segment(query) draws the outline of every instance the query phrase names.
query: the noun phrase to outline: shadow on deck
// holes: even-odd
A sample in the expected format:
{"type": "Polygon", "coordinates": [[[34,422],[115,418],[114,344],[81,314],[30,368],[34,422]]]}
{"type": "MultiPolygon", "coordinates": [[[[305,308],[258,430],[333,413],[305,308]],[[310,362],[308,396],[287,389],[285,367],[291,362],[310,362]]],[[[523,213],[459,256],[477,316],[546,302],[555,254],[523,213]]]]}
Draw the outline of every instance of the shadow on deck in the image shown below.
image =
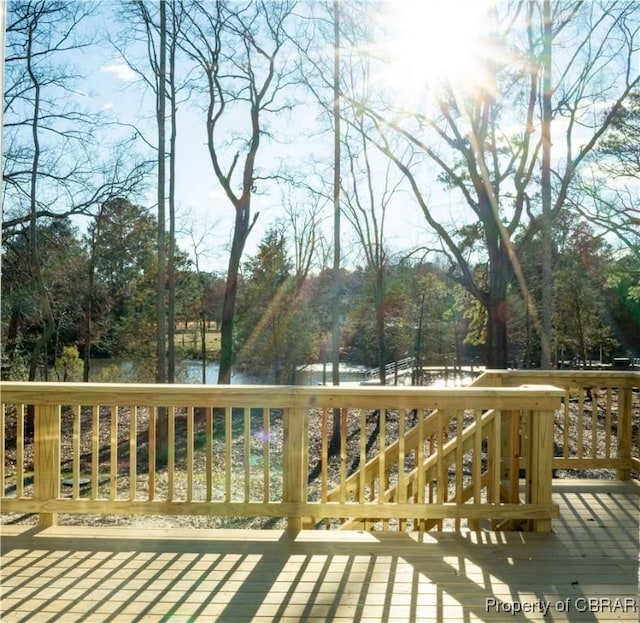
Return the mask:
{"type": "Polygon", "coordinates": [[[554,501],[560,504],[560,518],[553,523],[553,533],[483,532],[421,534],[308,531],[292,536],[282,531],[208,530],[55,527],[39,532],[24,526],[2,526],[2,622],[143,621],[228,621],[232,623],[278,621],[308,621],[369,622],[577,620],[583,621],[638,620],[638,482],[554,481],[554,501]]]}

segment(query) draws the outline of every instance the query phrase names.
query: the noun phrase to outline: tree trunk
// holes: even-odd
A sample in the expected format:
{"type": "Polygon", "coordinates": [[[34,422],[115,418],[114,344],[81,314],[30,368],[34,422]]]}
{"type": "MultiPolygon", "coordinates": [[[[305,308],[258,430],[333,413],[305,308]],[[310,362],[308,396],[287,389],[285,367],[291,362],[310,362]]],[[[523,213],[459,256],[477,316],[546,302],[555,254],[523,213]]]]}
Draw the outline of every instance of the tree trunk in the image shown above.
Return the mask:
{"type": "Polygon", "coordinates": [[[552,262],[551,167],[551,156],[552,86],[551,81],[552,25],[550,0],[544,0],[543,5],[543,92],[542,96],[543,110],[541,133],[542,139],[541,186],[542,218],[542,260],[541,327],[540,341],[541,345],[541,368],[548,369],[552,368],[551,345],[552,321],[552,279],[552,262]]]}
{"type": "Polygon", "coordinates": [[[507,298],[508,286],[512,276],[512,271],[508,253],[504,245],[498,244],[490,254],[489,274],[488,279],[488,293],[486,305],[487,313],[487,367],[494,369],[506,369],[508,365],[508,323],[510,312],[507,298]]]}
{"type": "Polygon", "coordinates": [[[250,228],[247,218],[249,213],[249,205],[239,204],[236,208],[236,219],[231,251],[229,260],[221,320],[220,349],[220,359],[218,384],[230,384],[234,356],[233,341],[235,311],[237,295],[238,279],[241,259],[245,244],[250,228]]]}
{"type": "MultiPolygon", "coordinates": [[[[339,71],[340,73],[340,17],[338,0],[334,0],[333,5],[334,51],[333,96],[334,148],[333,210],[334,214],[334,227],[333,236],[334,246],[332,296],[332,383],[336,386],[340,384],[339,358],[340,344],[340,302],[341,276],[340,272],[341,254],[341,236],[340,231],[341,219],[340,206],[341,152],[339,71]]],[[[336,408],[333,413],[333,420],[332,437],[330,443],[330,452],[337,451],[341,434],[341,423],[340,410],[336,408]]]]}
{"type": "Polygon", "coordinates": [[[157,301],[157,325],[156,346],[157,360],[156,383],[163,383],[167,381],[166,360],[166,263],[165,197],[165,186],[166,182],[165,165],[166,86],[165,82],[166,68],[166,9],[165,2],[160,2],[160,53],[157,82],[158,87],[156,97],[157,106],[158,150],[157,164],[158,168],[157,193],[158,209],[158,234],[157,238],[158,256],[157,301]]]}
{"type": "MultiPolygon", "coordinates": [[[[49,295],[44,284],[40,263],[37,224],[37,183],[39,170],[40,154],[39,127],[40,116],[41,86],[32,66],[32,48],[35,23],[29,33],[27,52],[27,71],[34,86],[33,118],[31,128],[34,151],[32,161],[29,196],[30,210],[29,230],[30,258],[45,325],[42,333],[34,345],[31,355],[28,380],[35,381],[40,356],[54,332],[55,324],[49,295]]],[[[45,359],[45,376],[47,363],[45,359]]]]}
{"type": "Polygon", "coordinates": [[[169,78],[168,82],[170,93],[169,99],[171,108],[170,113],[169,162],[169,230],[168,253],[168,303],[167,314],[168,336],[168,346],[167,350],[168,362],[167,376],[170,383],[174,383],[176,370],[175,351],[175,296],[176,278],[175,255],[176,244],[175,235],[175,184],[177,115],[175,71],[176,57],[176,25],[175,0],[171,0],[172,31],[171,42],[169,50],[169,78]]]}
{"type": "Polygon", "coordinates": [[[487,367],[491,369],[505,369],[508,367],[507,312],[505,299],[493,301],[487,307],[488,318],[487,335],[487,367]]]}
{"type": "Polygon", "coordinates": [[[384,267],[378,266],[376,270],[375,297],[376,333],[377,348],[378,354],[378,363],[380,378],[380,385],[386,385],[386,379],[385,369],[387,361],[385,342],[385,321],[384,298],[384,267]]]}

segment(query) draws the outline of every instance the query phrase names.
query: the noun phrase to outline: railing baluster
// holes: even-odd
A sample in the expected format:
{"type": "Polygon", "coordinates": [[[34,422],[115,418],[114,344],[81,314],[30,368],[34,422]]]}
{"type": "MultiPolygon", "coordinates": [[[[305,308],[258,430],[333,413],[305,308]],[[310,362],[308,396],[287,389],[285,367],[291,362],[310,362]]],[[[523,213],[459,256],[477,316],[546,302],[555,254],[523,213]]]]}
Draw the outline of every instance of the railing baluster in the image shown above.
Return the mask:
{"type": "Polygon", "coordinates": [[[244,501],[249,503],[251,494],[251,437],[250,414],[250,410],[244,406],[243,410],[244,422],[244,431],[243,435],[244,447],[244,501]]]}
{"type": "Polygon", "coordinates": [[[578,397],[577,436],[577,454],[578,458],[584,458],[584,446],[583,448],[584,440],[584,388],[580,385],[578,389],[579,393],[578,397]]]}
{"type": "Polygon", "coordinates": [[[175,432],[176,414],[176,406],[172,406],[167,409],[167,492],[166,501],[174,501],[175,458],[176,444],[175,432]]]}
{"type": "Polygon", "coordinates": [[[570,422],[570,390],[566,388],[564,398],[564,406],[563,413],[564,417],[563,422],[563,457],[568,459],[569,455],[569,444],[570,422]]]}
{"type": "Polygon", "coordinates": [[[129,459],[130,463],[129,468],[129,500],[132,501],[136,499],[137,479],[137,424],[138,406],[130,406],[129,433],[129,459]]]}
{"type": "Polygon", "coordinates": [[[605,458],[611,458],[611,442],[612,420],[612,388],[607,386],[606,391],[606,401],[605,424],[605,458]]]}
{"type": "Polygon", "coordinates": [[[598,455],[598,402],[599,388],[595,387],[592,390],[592,428],[591,432],[592,440],[592,450],[591,454],[592,458],[596,459],[598,455]]]}
{"type": "Polygon", "coordinates": [[[360,409],[360,436],[359,459],[359,480],[357,501],[360,503],[364,503],[365,499],[365,470],[364,468],[366,464],[367,422],[367,411],[364,409],[360,409]]]}
{"type": "MultiPolygon", "coordinates": [[[[6,411],[7,405],[1,402],[0,407],[0,479],[1,487],[0,496],[5,497],[6,493],[5,470],[6,442],[5,444],[6,411]]],[[[16,405],[16,410],[18,409],[18,405],[16,405]]]]}
{"type": "Polygon", "coordinates": [[[502,458],[501,450],[502,428],[502,415],[500,411],[497,411],[494,416],[493,423],[493,435],[490,454],[491,462],[490,478],[492,483],[492,496],[489,501],[493,503],[500,503],[501,474],[502,458]]]}
{"type": "MultiPolygon", "coordinates": [[[[472,482],[474,503],[480,505],[482,502],[482,427],[481,420],[482,414],[479,409],[474,409],[474,414],[475,428],[473,440],[472,469],[472,482]]],[[[471,528],[476,531],[480,529],[479,519],[472,519],[470,522],[471,528]]]]}
{"type": "Polygon", "coordinates": [[[210,503],[213,499],[213,436],[214,432],[213,411],[213,407],[206,407],[205,412],[205,445],[206,485],[206,501],[210,503]]]}
{"type": "Polygon", "coordinates": [[[232,470],[232,412],[231,407],[225,407],[224,412],[224,430],[225,452],[225,501],[230,503],[232,496],[232,488],[231,484],[232,470]]]}
{"type": "MultiPolygon", "coordinates": [[[[457,443],[455,449],[455,502],[459,504],[463,503],[464,479],[463,481],[464,471],[464,449],[462,441],[463,421],[464,414],[461,410],[457,410],[455,414],[456,430],[456,435],[457,443]]],[[[460,531],[461,525],[461,518],[455,518],[455,529],[460,531]]]]}
{"type": "Polygon", "coordinates": [[[385,500],[386,480],[385,450],[386,444],[386,410],[383,408],[379,408],[379,419],[380,423],[379,432],[379,451],[380,457],[379,461],[378,486],[378,503],[383,504],[385,500]]]}
{"type": "Polygon", "coordinates": [[[24,495],[24,455],[25,433],[25,414],[26,406],[21,404],[17,405],[16,418],[16,427],[17,431],[16,436],[16,496],[21,499],[24,495]]]}
{"type": "Polygon", "coordinates": [[[115,500],[117,496],[117,481],[118,459],[118,406],[111,406],[110,409],[110,494],[109,496],[111,500],[115,500]]]}
{"type": "Polygon", "coordinates": [[[156,461],[156,454],[157,442],[156,438],[157,432],[157,428],[158,408],[154,406],[148,409],[148,500],[152,502],[155,498],[155,483],[156,461]]]}
{"type": "MultiPolygon", "coordinates": [[[[321,502],[325,504],[328,500],[328,438],[329,434],[328,415],[331,410],[324,407],[321,411],[321,455],[320,459],[321,463],[321,502]]],[[[327,517],[325,521],[325,528],[330,529],[330,521],[327,517]]]]}
{"type": "Polygon", "coordinates": [[[99,458],[99,420],[100,418],[99,405],[91,405],[92,415],[92,424],[91,453],[92,457],[91,462],[91,486],[90,499],[95,501],[98,497],[99,477],[100,456],[99,458]]]}
{"type": "Polygon", "coordinates": [[[263,422],[262,440],[263,460],[263,501],[267,504],[270,500],[270,446],[269,442],[271,433],[270,432],[270,408],[262,408],[263,422]]]}
{"type": "Polygon", "coordinates": [[[445,473],[442,448],[445,440],[445,424],[449,418],[449,412],[445,413],[445,409],[439,409],[437,417],[437,446],[436,481],[437,483],[436,500],[438,504],[444,503],[445,499],[444,494],[444,490],[447,486],[445,473]]]}
{"type": "MultiPolygon", "coordinates": [[[[424,445],[425,441],[424,426],[424,409],[417,409],[418,420],[417,424],[418,430],[418,437],[416,451],[416,464],[418,469],[417,480],[417,487],[416,504],[424,504],[425,494],[425,478],[423,465],[424,463],[424,445]]],[[[418,525],[420,531],[423,531],[425,526],[425,520],[420,517],[418,525]]]]}
{"type": "Polygon", "coordinates": [[[347,500],[346,483],[347,440],[347,409],[339,409],[340,425],[340,502],[344,504],[347,500]]]}
{"type": "Polygon", "coordinates": [[[78,499],[80,496],[79,489],[80,473],[81,421],[81,406],[79,405],[74,408],[74,415],[72,439],[72,495],[73,499],[78,499]]]}
{"type": "MultiPolygon", "coordinates": [[[[398,494],[397,499],[398,503],[406,503],[407,499],[407,494],[405,472],[405,418],[406,414],[404,409],[400,409],[398,412],[398,438],[399,442],[398,465],[398,477],[397,486],[398,494]]],[[[401,517],[399,520],[399,529],[402,531],[406,530],[406,518],[401,517]]]]}
{"type": "MultiPolygon", "coordinates": [[[[632,458],[632,412],[633,396],[631,387],[620,387],[618,390],[618,421],[617,436],[618,458],[629,460],[632,458]]],[[[622,467],[617,470],[617,478],[620,480],[629,480],[631,477],[631,471],[630,467],[622,467]]]]}
{"type": "Polygon", "coordinates": [[[190,503],[193,499],[194,471],[194,406],[189,406],[186,413],[187,423],[186,458],[186,468],[187,484],[186,501],[190,503]]]}

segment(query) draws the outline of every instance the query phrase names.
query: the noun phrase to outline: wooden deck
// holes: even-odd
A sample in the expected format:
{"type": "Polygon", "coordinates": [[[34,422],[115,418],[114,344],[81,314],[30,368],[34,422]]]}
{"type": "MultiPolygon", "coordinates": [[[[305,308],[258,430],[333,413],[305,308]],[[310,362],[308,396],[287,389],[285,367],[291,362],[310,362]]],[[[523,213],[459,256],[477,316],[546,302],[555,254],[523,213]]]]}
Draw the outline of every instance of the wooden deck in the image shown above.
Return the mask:
{"type": "Polygon", "coordinates": [[[554,480],[554,499],[560,506],[560,518],[553,521],[553,533],[492,532],[407,534],[336,531],[306,531],[295,536],[281,531],[218,531],[158,529],[52,527],[37,533],[31,526],[2,525],[2,623],[53,621],[57,622],[226,621],[234,623],[275,621],[400,622],[443,621],[637,621],[639,616],[638,581],[638,482],[554,480]]]}

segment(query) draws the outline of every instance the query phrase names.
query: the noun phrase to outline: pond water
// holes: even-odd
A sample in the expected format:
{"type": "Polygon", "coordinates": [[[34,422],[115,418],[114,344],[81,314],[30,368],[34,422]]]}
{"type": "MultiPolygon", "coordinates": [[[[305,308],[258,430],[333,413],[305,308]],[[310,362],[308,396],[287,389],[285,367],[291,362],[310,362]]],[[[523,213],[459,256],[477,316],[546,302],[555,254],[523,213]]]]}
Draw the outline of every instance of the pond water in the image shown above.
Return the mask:
{"type": "MultiPolygon", "coordinates": [[[[312,364],[298,370],[296,380],[296,385],[318,385],[324,382],[331,384],[331,365],[323,366],[323,364],[312,364]]],[[[358,383],[364,380],[366,368],[340,365],[340,377],[342,383],[358,383]]],[[[254,376],[242,371],[233,371],[231,380],[231,384],[269,384],[273,382],[263,377],[254,376]]],[[[202,363],[197,361],[185,363],[187,382],[198,384],[202,382],[202,363]]],[[[205,372],[206,384],[217,384],[219,365],[213,362],[207,363],[205,372]]]]}
{"type": "MultiPolygon", "coordinates": [[[[296,376],[296,385],[315,385],[332,384],[332,369],[331,364],[310,364],[299,369],[296,376]]],[[[110,381],[114,379],[100,377],[102,371],[112,366],[118,366],[120,370],[125,376],[131,373],[133,369],[133,362],[127,361],[118,363],[111,360],[92,360],[91,367],[91,381],[105,380],[110,381]]],[[[450,372],[448,375],[440,374],[432,374],[428,382],[434,387],[457,386],[468,385],[475,377],[471,374],[454,374],[450,372]]],[[[181,363],[180,375],[184,383],[202,384],[202,365],[200,361],[192,360],[181,363]]],[[[340,364],[340,380],[342,384],[360,384],[366,380],[366,368],[362,366],[355,366],[340,364]]],[[[241,370],[235,370],[232,374],[231,383],[235,385],[267,385],[273,383],[272,379],[253,375],[241,370]]],[[[217,385],[219,366],[217,362],[207,362],[205,370],[206,385],[217,385]]],[[[399,384],[410,384],[410,376],[399,378],[399,384]]]]}
{"type": "MultiPolygon", "coordinates": [[[[331,365],[312,364],[300,369],[296,376],[296,385],[319,385],[325,382],[331,384],[331,365]]],[[[134,365],[129,360],[118,363],[111,360],[100,359],[91,361],[91,380],[96,381],[101,380],[101,373],[111,367],[116,365],[125,376],[131,374],[134,365]]],[[[185,383],[202,384],[202,362],[195,360],[181,363],[181,375],[185,383]]],[[[359,366],[340,365],[340,378],[342,383],[359,383],[365,379],[366,368],[359,366]]],[[[238,385],[256,384],[260,385],[273,383],[271,379],[250,374],[240,370],[234,370],[232,374],[231,383],[238,385]]],[[[205,369],[206,384],[211,385],[217,384],[219,366],[217,362],[207,362],[205,369]]]]}

